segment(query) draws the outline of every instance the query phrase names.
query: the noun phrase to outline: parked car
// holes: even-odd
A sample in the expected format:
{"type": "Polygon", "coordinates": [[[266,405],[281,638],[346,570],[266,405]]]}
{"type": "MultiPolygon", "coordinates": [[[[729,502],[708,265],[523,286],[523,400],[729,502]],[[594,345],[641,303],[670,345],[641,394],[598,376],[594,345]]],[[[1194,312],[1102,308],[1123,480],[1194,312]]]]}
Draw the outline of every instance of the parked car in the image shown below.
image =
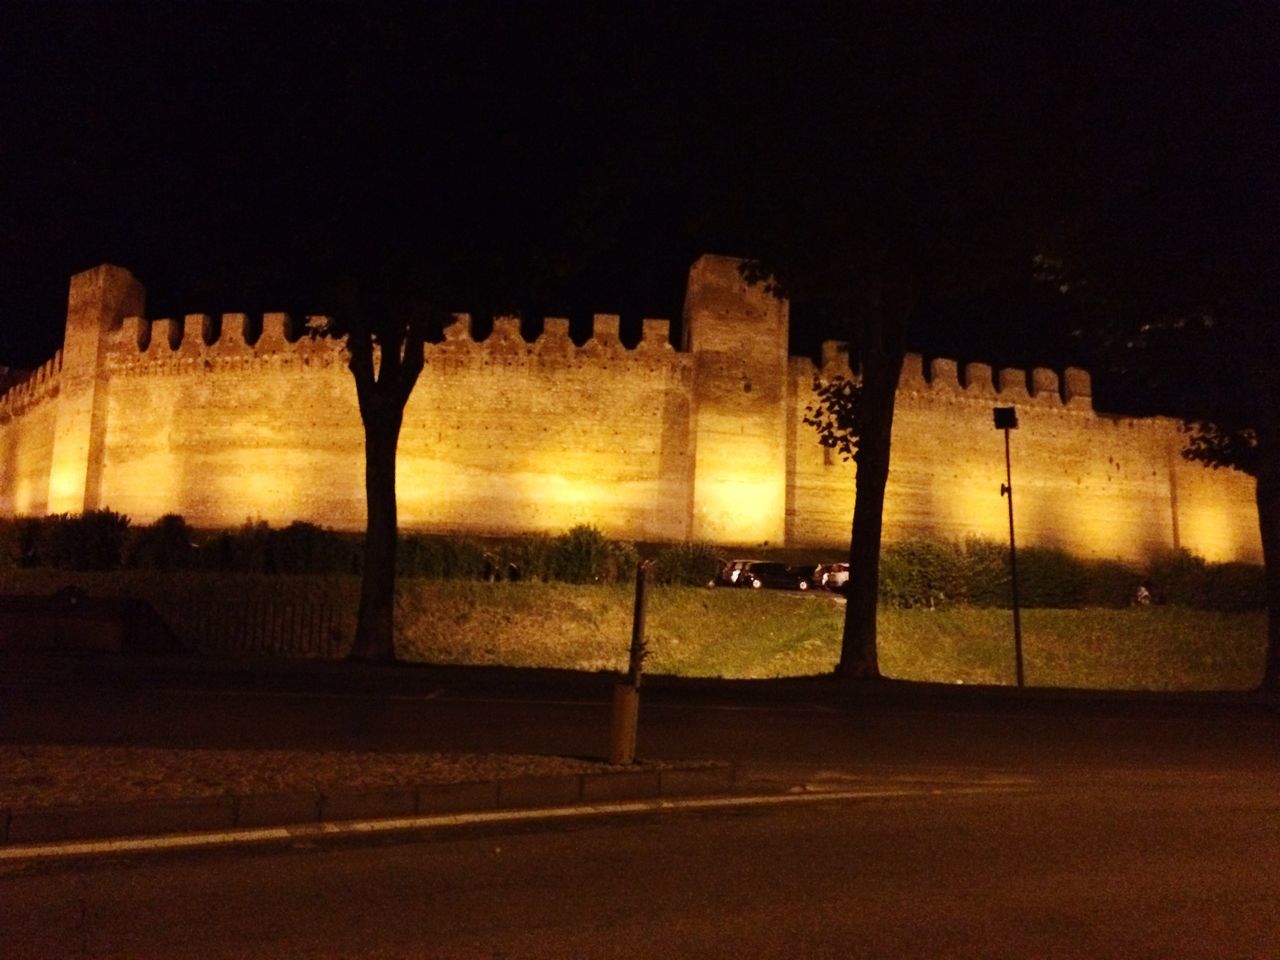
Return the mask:
{"type": "Polygon", "coordinates": [[[740,586],[745,587],[750,585],[743,577],[743,572],[753,565],[761,563],[763,561],[744,559],[726,561],[719,575],[714,582],[714,585],[723,586],[740,586]]]}
{"type": "Polygon", "coordinates": [[[807,566],[794,566],[772,561],[748,561],[738,571],[733,585],[757,589],[762,588],[807,590],[815,585],[814,568],[807,566]]]}
{"type": "Polygon", "coordinates": [[[845,563],[820,564],[815,572],[818,585],[829,590],[841,590],[847,583],[849,575],[849,565],[845,563]]]}

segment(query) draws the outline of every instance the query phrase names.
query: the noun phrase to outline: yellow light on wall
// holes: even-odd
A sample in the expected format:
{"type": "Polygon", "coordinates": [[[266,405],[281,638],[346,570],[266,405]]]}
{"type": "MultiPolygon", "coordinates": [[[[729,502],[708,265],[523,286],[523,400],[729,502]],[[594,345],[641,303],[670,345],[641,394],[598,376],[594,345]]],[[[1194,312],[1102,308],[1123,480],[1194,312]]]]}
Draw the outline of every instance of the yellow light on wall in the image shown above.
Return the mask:
{"type": "Polygon", "coordinates": [[[74,462],[55,463],[50,473],[48,501],[54,512],[79,512],[83,509],[85,493],[85,470],[83,465],[74,462]]]}
{"type": "Polygon", "coordinates": [[[179,501],[191,499],[197,492],[220,504],[232,504],[240,516],[264,519],[274,524],[286,524],[307,514],[294,472],[274,463],[275,458],[253,449],[229,450],[226,457],[234,463],[232,468],[218,473],[206,495],[203,481],[195,481],[200,487],[190,486],[178,493],[179,501]]]}
{"type": "Polygon", "coordinates": [[[1238,534],[1239,524],[1228,509],[1218,503],[1183,512],[1180,517],[1181,532],[1184,542],[1194,545],[1193,552],[1212,562],[1223,562],[1237,559],[1246,551],[1238,534]]]}

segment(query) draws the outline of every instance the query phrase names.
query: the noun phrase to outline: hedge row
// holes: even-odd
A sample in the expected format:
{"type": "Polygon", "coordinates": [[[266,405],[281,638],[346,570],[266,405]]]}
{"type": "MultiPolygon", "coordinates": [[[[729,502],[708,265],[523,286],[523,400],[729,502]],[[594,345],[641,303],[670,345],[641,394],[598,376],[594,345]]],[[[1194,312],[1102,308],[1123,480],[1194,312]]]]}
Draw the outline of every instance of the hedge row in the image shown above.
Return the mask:
{"type": "MultiPolygon", "coordinates": [[[[275,574],[357,574],[361,571],[363,536],[298,522],[276,529],[263,522],[248,523],[237,529],[213,532],[195,531],[180,516],[168,515],[149,525],[134,526],[126,516],[105,509],[78,515],[57,515],[0,522],[0,540],[3,562],[11,566],[93,571],[118,569],[227,571],[275,574]]],[[[397,568],[400,576],[439,579],[531,579],[573,582],[611,582],[629,577],[639,557],[633,545],[609,540],[595,528],[583,524],[557,537],[531,536],[495,541],[408,533],[400,537],[397,568]]]]}
{"type": "MultiPolygon", "coordinates": [[[[132,525],[127,517],[108,510],[0,522],[0,561],[16,566],[80,570],[141,569],[167,571],[186,569],[277,574],[359,574],[363,537],[299,522],[275,529],[262,521],[219,532],[195,532],[180,516],[168,515],[145,527],[132,525]]],[[[1140,584],[1145,585],[1153,601],[1203,609],[1234,611],[1265,608],[1263,568],[1242,564],[1210,564],[1184,551],[1160,555],[1143,571],[1115,561],[1081,559],[1055,549],[1023,548],[1018,554],[1021,605],[1042,608],[1123,607],[1133,603],[1140,584]]],[[[577,583],[628,580],[640,555],[632,544],[610,540],[594,527],[580,524],[559,536],[530,536],[493,540],[409,533],[401,535],[397,568],[400,576],[439,579],[539,580],[577,583]]],[[[909,540],[886,544],[881,556],[881,602],[903,608],[951,606],[1008,607],[1011,600],[1007,546],[971,538],[961,542],[909,540]]],[[[724,561],[719,549],[702,542],[663,547],[654,558],[657,583],[703,585],[714,579],[724,561]]]]}
{"type": "MultiPolygon", "coordinates": [[[[1030,547],[1017,550],[1020,605],[1030,608],[1122,607],[1133,604],[1142,585],[1152,601],[1201,609],[1240,611],[1266,608],[1263,567],[1236,563],[1211,564],[1185,551],[1172,551],[1155,557],[1145,570],[1113,560],[1083,559],[1055,549],[1030,547]]],[[[928,540],[908,540],[885,545],[881,554],[881,602],[898,607],[944,606],[1011,607],[1010,565],[1007,545],[976,539],[953,543],[928,540]]]]}

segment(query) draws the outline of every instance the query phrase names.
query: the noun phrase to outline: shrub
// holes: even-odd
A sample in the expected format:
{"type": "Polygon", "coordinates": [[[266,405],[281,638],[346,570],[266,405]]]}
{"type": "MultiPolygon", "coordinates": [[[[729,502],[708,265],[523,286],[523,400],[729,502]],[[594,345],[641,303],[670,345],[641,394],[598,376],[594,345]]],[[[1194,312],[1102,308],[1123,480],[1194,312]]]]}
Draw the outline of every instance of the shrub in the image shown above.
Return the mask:
{"type": "Polygon", "coordinates": [[[397,555],[397,570],[400,575],[433,579],[483,579],[488,571],[496,572],[501,566],[500,559],[471,539],[408,533],[400,538],[397,555]]]}
{"type": "Polygon", "coordinates": [[[1038,547],[1031,547],[1018,550],[1019,598],[1021,606],[1041,608],[1077,608],[1083,605],[1087,581],[1084,562],[1059,549],[1038,547]]]}
{"type": "Polygon", "coordinates": [[[1205,571],[1206,581],[1203,592],[1206,608],[1216,611],[1233,612],[1264,609],[1266,605],[1265,569],[1260,566],[1238,563],[1208,564],[1205,571]]]}
{"type": "Polygon", "coordinates": [[[295,521],[283,529],[271,531],[269,538],[270,563],[275,572],[286,574],[317,574],[350,573],[358,568],[358,548],[353,539],[330,529],[300,521],[295,521]]]}
{"type": "Polygon", "coordinates": [[[673,544],[660,550],[655,559],[654,577],[657,583],[701,586],[711,582],[717,577],[725,561],[714,546],[705,542],[673,544]]]}
{"type": "Polygon", "coordinates": [[[1203,608],[1207,605],[1205,566],[1205,560],[1183,549],[1161,553],[1152,558],[1148,568],[1148,576],[1153,588],[1154,602],[1161,603],[1169,602],[1188,607],[1203,608]]]}
{"type": "Polygon", "coordinates": [[[947,603],[963,602],[965,598],[965,585],[960,552],[951,544],[925,539],[911,539],[885,545],[882,549],[880,567],[880,601],[893,607],[934,607],[947,603]]]}
{"type": "Polygon", "coordinates": [[[499,548],[498,555],[505,566],[507,579],[546,581],[553,579],[552,566],[555,550],[554,541],[546,535],[534,534],[504,542],[499,548]]]}
{"type": "Polygon", "coordinates": [[[1084,563],[1085,584],[1082,604],[1086,607],[1122,608],[1132,604],[1141,577],[1136,571],[1123,563],[1115,560],[1091,560],[1084,563]]]}
{"type": "Polygon", "coordinates": [[[610,557],[610,544],[606,537],[594,526],[583,524],[574,527],[553,541],[549,563],[549,572],[554,579],[576,583],[591,582],[601,579],[605,571],[606,560],[610,557]]]}
{"type": "Polygon", "coordinates": [[[971,605],[981,607],[1009,607],[1011,603],[1009,552],[1007,545],[969,536],[959,547],[965,600],[971,605]]]}
{"type": "Polygon", "coordinates": [[[146,526],[131,528],[125,550],[124,565],[130,568],[166,571],[185,569],[194,564],[194,533],[181,516],[169,513],[154,523],[146,526]]]}
{"type": "Polygon", "coordinates": [[[602,583],[613,583],[633,580],[637,566],[640,561],[640,556],[634,544],[628,541],[607,541],[606,553],[599,578],[602,583]]]}
{"type": "MultiPolygon", "coordinates": [[[[1012,599],[1008,545],[975,537],[953,544],[924,539],[913,539],[885,545],[881,560],[881,602],[894,607],[935,607],[945,605],[1010,608],[1012,599]]],[[[1075,608],[1091,605],[1118,607],[1129,605],[1139,576],[1119,561],[1082,560],[1056,548],[1025,547],[1018,550],[1019,598],[1021,606],[1044,608],[1075,608]]]]}
{"type": "Polygon", "coordinates": [[[276,573],[270,549],[271,529],[265,521],[247,521],[240,529],[222,531],[200,546],[197,556],[197,566],[202,569],[233,572],[276,573]]]}
{"type": "Polygon", "coordinates": [[[1151,560],[1149,576],[1157,602],[1201,609],[1224,611],[1239,611],[1265,608],[1266,604],[1264,567],[1235,563],[1210,564],[1185,550],[1162,553],[1151,560]]]}
{"type": "Polygon", "coordinates": [[[36,549],[40,562],[56,568],[82,571],[114,569],[120,567],[129,523],[129,517],[108,510],[96,510],[77,515],[64,514],[48,516],[40,525],[36,549]]]}
{"type": "Polygon", "coordinates": [[[41,533],[41,518],[25,517],[0,520],[0,566],[24,568],[38,566],[40,562],[38,550],[41,533]]]}

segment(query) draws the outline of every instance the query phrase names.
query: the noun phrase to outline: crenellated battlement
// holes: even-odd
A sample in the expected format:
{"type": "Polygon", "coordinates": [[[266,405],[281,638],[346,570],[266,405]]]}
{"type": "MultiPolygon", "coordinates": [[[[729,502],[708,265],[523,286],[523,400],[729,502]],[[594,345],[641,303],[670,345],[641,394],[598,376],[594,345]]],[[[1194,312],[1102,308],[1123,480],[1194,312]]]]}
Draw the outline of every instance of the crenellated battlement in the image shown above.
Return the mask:
{"type": "MultiPolygon", "coordinates": [[[[587,522],[619,538],[657,542],[698,539],[735,548],[847,546],[856,468],[820,445],[804,421],[816,377],[854,376],[844,343],[823,343],[820,360],[788,355],[790,305],[741,276],[739,260],[708,255],[690,269],[679,348],[668,320],[644,319],[634,344],[616,313],[595,314],[585,339],[573,338],[569,319],[547,316],[540,325],[503,314],[484,324],[458,313],[424,349],[425,368],[405,409],[397,459],[399,518],[407,529],[492,533],[555,532],[587,522]]],[[[249,516],[284,525],[296,519],[356,531],[365,523],[361,417],[344,344],[324,316],[203,312],[148,319],[144,288],[126,269],[104,265],[72,277],[62,351],[0,397],[0,512],[12,516],[111,508],[142,522],[173,512],[204,528],[236,525],[249,516]]],[[[903,364],[893,431],[893,457],[884,515],[886,537],[1007,536],[1004,438],[992,427],[991,406],[1015,405],[1023,415],[1011,454],[1015,481],[1021,485],[1018,542],[1133,559],[1181,546],[1215,559],[1256,560],[1260,551],[1251,479],[1186,463],[1179,455],[1187,440],[1175,420],[1095,414],[1089,374],[1081,369],[1013,368],[909,353],[903,364]]]]}
{"type": "MultiPolygon", "coordinates": [[[[227,363],[238,366],[255,361],[323,366],[346,362],[345,343],[339,338],[311,334],[328,326],[328,317],[307,315],[302,321],[287,313],[270,313],[255,317],[243,313],[189,314],[179,319],[129,316],[106,338],[105,365],[110,372],[122,374],[173,370],[197,365],[206,370],[227,363]]],[[[674,360],[677,354],[670,342],[670,323],[666,319],[643,319],[641,340],[632,348],[623,344],[619,336],[620,316],[612,314],[595,314],[591,338],[579,346],[570,338],[568,318],[547,317],[541,334],[531,341],[524,340],[518,315],[495,316],[491,332],[483,340],[475,338],[471,314],[458,313],[445,328],[442,342],[425,344],[427,362],[484,363],[487,359],[522,357],[532,362],[584,362],[611,359],[649,363],[674,360]]]]}
{"type": "Polygon", "coordinates": [[[301,321],[285,313],[266,313],[258,317],[242,313],[225,313],[219,316],[207,314],[188,314],[180,319],[166,318],[149,319],[137,316],[125,317],[118,329],[107,336],[104,365],[112,373],[134,373],[199,365],[202,370],[228,364],[239,366],[255,361],[326,365],[345,360],[341,342],[330,338],[307,335],[307,325],[322,318],[308,316],[301,321]]]}
{"type": "Polygon", "coordinates": [[[0,423],[8,422],[13,417],[19,415],[32,406],[57,395],[62,363],[62,351],[58,350],[55,355],[30,374],[27,378],[13,385],[0,396],[0,423]]]}
{"type": "MultiPolygon", "coordinates": [[[[1003,368],[993,374],[993,369],[989,364],[971,362],[962,365],[950,358],[931,358],[927,367],[921,354],[907,353],[899,380],[899,392],[1004,402],[1093,412],[1090,374],[1085,370],[1069,367],[1060,375],[1050,368],[1003,368]]],[[[816,364],[805,358],[793,359],[801,376],[827,378],[857,376],[850,366],[847,344],[839,341],[827,341],[822,344],[821,361],[816,364]]]]}

